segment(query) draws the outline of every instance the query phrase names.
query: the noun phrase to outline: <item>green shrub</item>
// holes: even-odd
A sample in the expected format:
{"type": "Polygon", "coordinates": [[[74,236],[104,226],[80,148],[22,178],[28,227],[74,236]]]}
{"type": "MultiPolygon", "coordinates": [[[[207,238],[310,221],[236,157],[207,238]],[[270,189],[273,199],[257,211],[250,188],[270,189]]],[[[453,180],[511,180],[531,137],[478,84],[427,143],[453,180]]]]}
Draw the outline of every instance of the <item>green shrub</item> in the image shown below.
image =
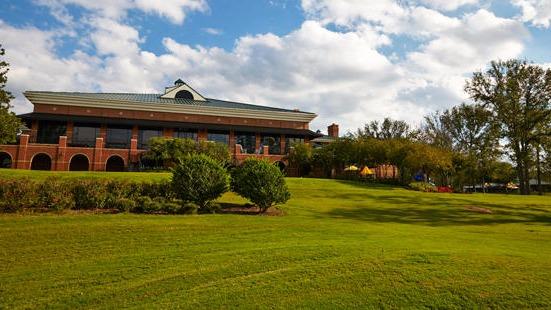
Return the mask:
{"type": "Polygon", "coordinates": [[[201,210],[205,210],[212,201],[218,198],[228,190],[229,181],[229,177],[227,172],[219,162],[205,155],[191,155],[183,158],[173,170],[172,183],[172,187],[177,197],[185,202],[192,202],[198,205],[201,210]]]}
{"type": "Polygon", "coordinates": [[[108,183],[106,180],[96,179],[81,179],[79,180],[73,180],[72,192],[74,199],[75,209],[79,210],[84,209],[103,209],[108,201],[109,195],[107,190],[108,188],[108,183]]]}
{"type": "Polygon", "coordinates": [[[253,203],[260,208],[261,212],[264,212],[273,205],[287,202],[290,197],[290,194],[286,185],[284,177],[279,168],[267,161],[254,158],[250,158],[245,160],[242,166],[237,168],[232,171],[232,190],[243,197],[248,199],[253,203]]]}
{"type": "Polygon", "coordinates": [[[140,184],[140,189],[139,191],[141,196],[147,196],[151,198],[161,197],[168,200],[176,198],[173,191],[172,192],[171,181],[169,180],[160,180],[162,181],[150,182],[144,182],[140,184]]]}
{"type": "Polygon", "coordinates": [[[408,187],[413,190],[423,192],[438,192],[437,187],[429,183],[425,182],[411,182],[408,187]]]}
{"type": "Polygon", "coordinates": [[[0,209],[4,212],[15,212],[23,209],[35,207],[38,199],[37,194],[37,183],[28,178],[22,178],[18,179],[4,179],[0,180],[0,209]]]}
{"type": "Polygon", "coordinates": [[[170,181],[152,182],[133,182],[125,180],[95,179],[64,179],[56,177],[49,177],[42,181],[36,182],[26,178],[0,179],[0,211],[7,212],[13,212],[25,209],[35,208],[55,210],[71,209],[114,209],[124,212],[128,211],[153,213],[160,212],[165,212],[164,209],[171,209],[170,213],[176,213],[181,212],[175,207],[179,204],[173,202],[175,196],[172,190],[170,181]]]}
{"type": "Polygon", "coordinates": [[[127,198],[118,198],[114,200],[113,201],[111,207],[111,208],[116,209],[120,212],[129,212],[134,209],[136,208],[136,203],[134,200],[127,198]]]}
{"type": "Polygon", "coordinates": [[[43,182],[38,185],[37,190],[37,207],[42,208],[57,210],[71,209],[74,208],[75,204],[73,196],[71,189],[71,185],[70,181],[65,181],[57,177],[47,177],[43,182]]]}
{"type": "Polygon", "coordinates": [[[179,211],[178,212],[178,213],[183,214],[197,214],[198,208],[198,207],[196,204],[188,202],[189,203],[182,203],[179,211]]]}

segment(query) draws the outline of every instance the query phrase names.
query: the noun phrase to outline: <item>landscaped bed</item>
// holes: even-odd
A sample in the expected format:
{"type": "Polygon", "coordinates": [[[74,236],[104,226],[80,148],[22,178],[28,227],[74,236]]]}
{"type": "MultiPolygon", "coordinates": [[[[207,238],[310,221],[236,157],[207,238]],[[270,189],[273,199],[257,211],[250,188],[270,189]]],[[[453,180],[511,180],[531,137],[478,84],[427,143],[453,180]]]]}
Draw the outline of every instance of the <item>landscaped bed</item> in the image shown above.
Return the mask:
{"type": "MultiPolygon", "coordinates": [[[[457,307],[550,308],[551,303],[551,201],[549,197],[483,194],[464,195],[415,192],[400,188],[331,180],[289,178],[287,182],[293,196],[282,208],[285,216],[249,216],[240,214],[166,215],[106,214],[88,213],[0,214],[0,308],[34,308],[57,307],[117,308],[122,307],[158,308],[187,308],[350,307],[457,307]]],[[[144,180],[169,178],[170,174],[67,174],[63,177],[118,177],[144,180]]],[[[227,193],[218,202],[227,206],[245,206],[247,202],[233,193],[227,193]]],[[[35,178],[36,172],[8,170],[0,170],[0,175],[19,173],[35,178]]]]}

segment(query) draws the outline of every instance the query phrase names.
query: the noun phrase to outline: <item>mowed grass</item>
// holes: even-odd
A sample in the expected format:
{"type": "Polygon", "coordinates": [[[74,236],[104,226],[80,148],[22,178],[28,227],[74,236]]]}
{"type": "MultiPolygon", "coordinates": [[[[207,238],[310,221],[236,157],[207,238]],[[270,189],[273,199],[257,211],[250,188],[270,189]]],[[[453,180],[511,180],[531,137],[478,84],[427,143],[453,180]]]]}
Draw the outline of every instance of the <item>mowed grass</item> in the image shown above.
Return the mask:
{"type": "MultiPolygon", "coordinates": [[[[286,216],[214,215],[180,216],[74,214],[0,214],[0,308],[117,308],[124,307],[147,308],[377,308],[551,308],[551,197],[494,195],[428,194],[393,187],[369,185],[333,180],[289,178],[292,199],[284,206],[286,216]],[[480,214],[465,210],[466,206],[489,208],[494,214],[480,214]]],[[[221,200],[225,202],[241,203],[242,199],[229,192],[221,200]]],[[[142,177],[136,174],[122,174],[127,178],[142,177]]],[[[169,176],[151,174],[155,179],[169,176]]]]}

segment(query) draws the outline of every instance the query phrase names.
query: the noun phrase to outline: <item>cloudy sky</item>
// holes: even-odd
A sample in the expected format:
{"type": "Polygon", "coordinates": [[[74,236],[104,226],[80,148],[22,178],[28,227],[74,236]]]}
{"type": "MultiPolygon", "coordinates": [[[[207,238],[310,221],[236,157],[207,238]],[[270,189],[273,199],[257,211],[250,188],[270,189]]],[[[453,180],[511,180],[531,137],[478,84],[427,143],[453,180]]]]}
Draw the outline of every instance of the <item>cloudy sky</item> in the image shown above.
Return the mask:
{"type": "Polygon", "coordinates": [[[157,93],[180,77],[208,97],[298,109],[317,113],[319,117],[312,124],[313,129],[325,129],[329,123],[338,122],[344,130],[354,129],[369,121],[388,116],[418,124],[426,113],[452,106],[466,100],[463,90],[465,80],[473,71],[483,69],[492,59],[524,58],[549,67],[551,60],[551,0],[154,0],[1,0],[0,5],[0,42],[7,51],[6,59],[12,64],[7,87],[17,96],[14,102],[16,113],[28,112],[33,108],[20,93],[25,90],[82,91],[157,93]]]}

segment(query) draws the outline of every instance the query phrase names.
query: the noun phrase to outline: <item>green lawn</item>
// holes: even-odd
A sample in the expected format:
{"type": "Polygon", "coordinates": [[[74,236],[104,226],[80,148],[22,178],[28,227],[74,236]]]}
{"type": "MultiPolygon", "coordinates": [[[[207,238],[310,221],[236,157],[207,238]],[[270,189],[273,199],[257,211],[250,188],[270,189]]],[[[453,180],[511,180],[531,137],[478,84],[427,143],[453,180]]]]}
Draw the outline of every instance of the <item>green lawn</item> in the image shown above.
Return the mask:
{"type": "MultiPolygon", "coordinates": [[[[125,307],[148,308],[382,308],[421,307],[432,308],[551,308],[551,197],[490,195],[429,194],[382,186],[368,186],[343,181],[310,179],[287,179],[294,197],[283,208],[288,214],[280,217],[237,215],[164,216],[120,214],[114,215],[74,214],[0,215],[0,308],[116,308],[125,307]],[[466,205],[492,209],[493,214],[480,214],[465,210],[466,205]]],[[[169,175],[120,174],[119,177],[161,178],[169,175]]],[[[222,200],[228,202],[241,202],[240,198],[228,193],[222,200]]]]}

